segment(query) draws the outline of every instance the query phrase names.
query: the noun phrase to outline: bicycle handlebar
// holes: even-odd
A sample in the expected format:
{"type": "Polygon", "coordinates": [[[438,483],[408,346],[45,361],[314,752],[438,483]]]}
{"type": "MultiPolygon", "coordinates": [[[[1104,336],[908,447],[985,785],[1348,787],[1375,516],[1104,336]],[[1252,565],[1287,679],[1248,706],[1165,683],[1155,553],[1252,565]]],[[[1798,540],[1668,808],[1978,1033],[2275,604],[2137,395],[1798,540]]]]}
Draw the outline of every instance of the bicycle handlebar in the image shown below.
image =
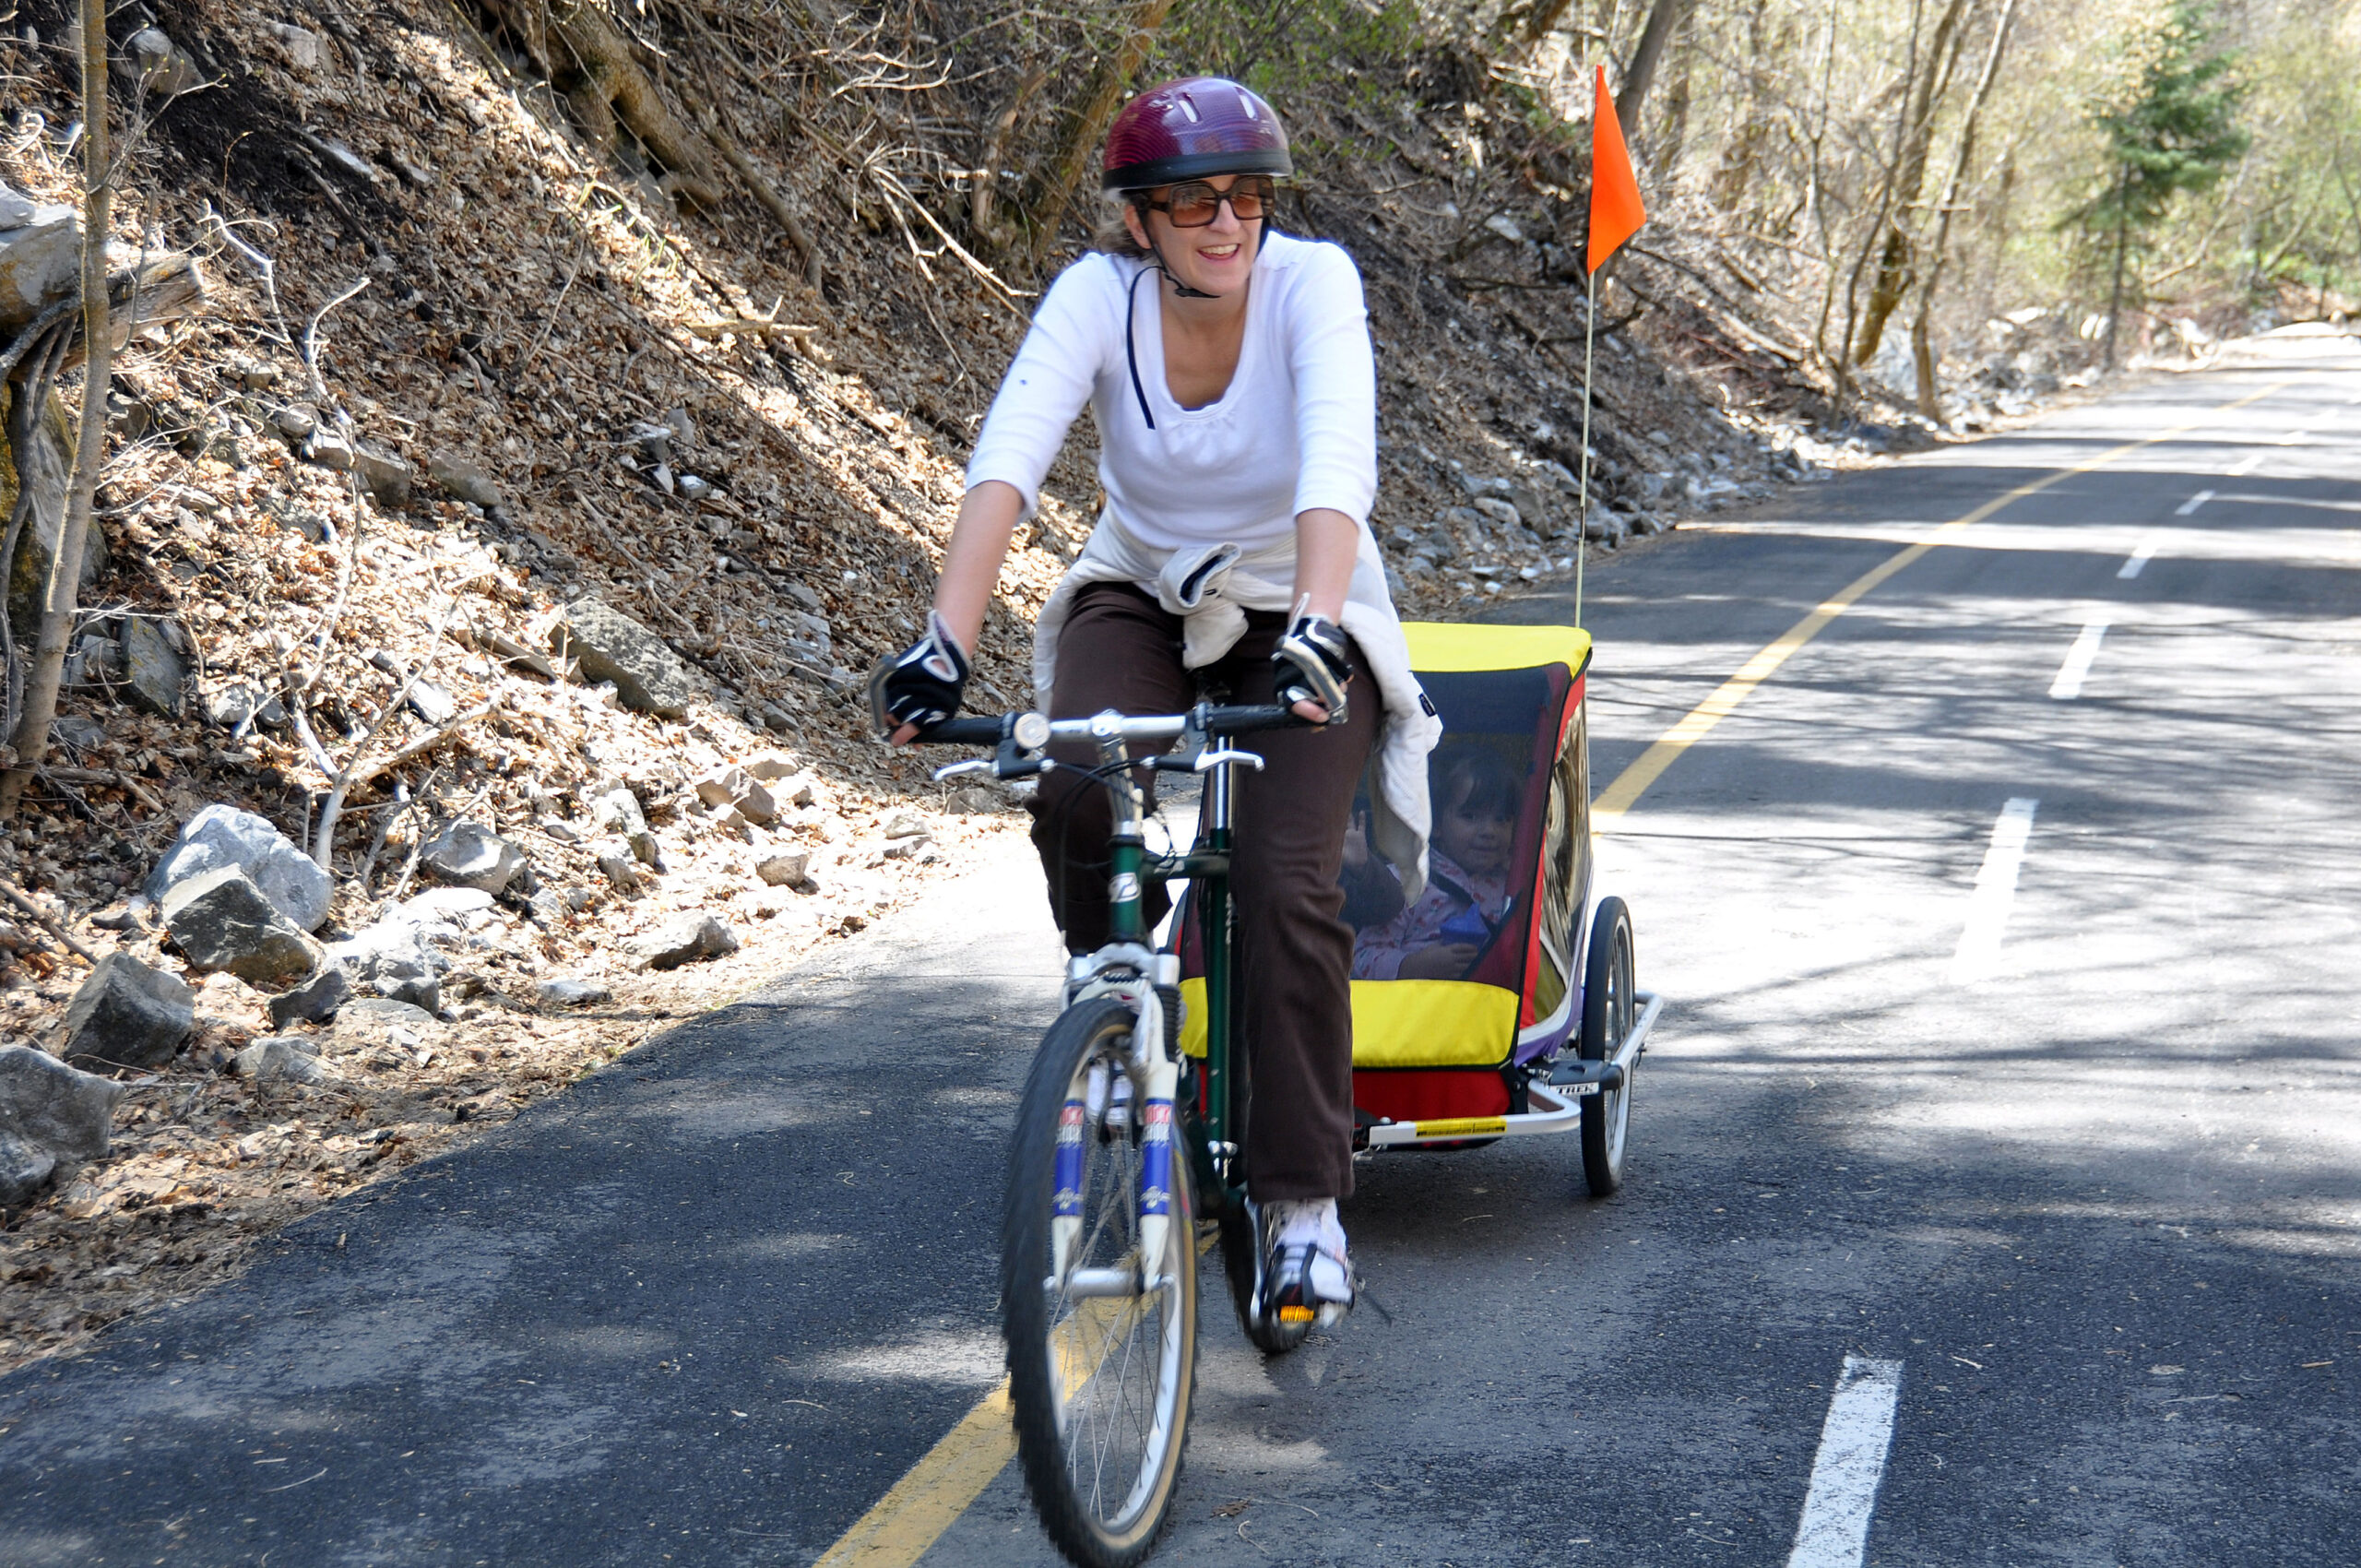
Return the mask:
{"type": "MultiPolygon", "coordinates": [[[[1116,716],[1105,714],[1086,719],[1049,721],[1049,739],[1053,742],[1091,742],[1109,732],[1126,741],[1177,740],[1192,721],[1201,721],[1206,735],[1233,735],[1282,729],[1315,727],[1281,705],[1206,705],[1187,714],[1151,716],[1116,716]]],[[[950,718],[914,737],[914,742],[994,745],[1014,735],[1017,719],[1029,716],[1012,714],[992,718],[950,718]]]]}

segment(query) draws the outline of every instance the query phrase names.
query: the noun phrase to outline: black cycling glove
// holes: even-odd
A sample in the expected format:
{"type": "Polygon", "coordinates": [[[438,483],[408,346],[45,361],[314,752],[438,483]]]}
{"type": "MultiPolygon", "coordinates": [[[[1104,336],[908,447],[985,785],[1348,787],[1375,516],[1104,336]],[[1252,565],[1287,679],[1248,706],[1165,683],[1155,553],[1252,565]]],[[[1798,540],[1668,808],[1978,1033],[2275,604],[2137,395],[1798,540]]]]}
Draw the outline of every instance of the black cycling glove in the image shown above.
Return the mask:
{"type": "Polygon", "coordinates": [[[868,689],[872,719],[881,734],[889,735],[907,724],[924,731],[958,712],[970,663],[939,613],[930,612],[926,634],[902,652],[880,662],[871,674],[868,689]]]}
{"type": "Polygon", "coordinates": [[[1321,615],[1299,613],[1287,634],[1278,642],[1271,658],[1279,670],[1276,700],[1287,707],[1306,700],[1323,705],[1328,711],[1328,723],[1342,723],[1347,718],[1347,689],[1352,677],[1348,639],[1343,629],[1321,615]]]}

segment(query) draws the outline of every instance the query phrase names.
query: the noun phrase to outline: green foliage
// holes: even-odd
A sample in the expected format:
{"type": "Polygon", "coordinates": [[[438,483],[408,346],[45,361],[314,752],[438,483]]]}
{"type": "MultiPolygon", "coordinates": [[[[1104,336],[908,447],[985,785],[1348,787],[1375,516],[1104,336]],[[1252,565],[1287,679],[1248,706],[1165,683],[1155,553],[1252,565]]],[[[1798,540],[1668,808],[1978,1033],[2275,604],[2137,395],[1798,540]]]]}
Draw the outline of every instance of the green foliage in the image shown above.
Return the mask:
{"type": "Polygon", "coordinates": [[[2216,30],[2212,0],[2176,0],[2164,22],[2126,41],[2119,72],[2091,105],[2090,118],[2105,137],[2108,166],[2096,181],[2097,191],[2070,220],[2094,234],[2111,236],[2125,229],[2144,234],[2165,221],[2179,194],[2209,189],[2248,151],[2252,137],[2238,122],[2247,88],[2236,74],[2234,55],[2214,48],[2216,30]]]}

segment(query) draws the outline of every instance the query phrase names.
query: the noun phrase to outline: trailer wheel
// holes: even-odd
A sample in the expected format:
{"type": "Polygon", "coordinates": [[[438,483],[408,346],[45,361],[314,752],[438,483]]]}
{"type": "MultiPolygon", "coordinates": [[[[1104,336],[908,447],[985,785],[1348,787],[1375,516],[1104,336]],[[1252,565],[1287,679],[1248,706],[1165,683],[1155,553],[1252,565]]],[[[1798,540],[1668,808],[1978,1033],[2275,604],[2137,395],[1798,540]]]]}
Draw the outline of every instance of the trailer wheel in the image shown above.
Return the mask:
{"type": "MultiPolygon", "coordinates": [[[[1586,953],[1579,1052],[1584,1062],[1611,1061],[1628,1037],[1636,1018],[1634,945],[1630,918],[1621,898],[1610,896],[1601,899],[1594,918],[1586,953]]],[[[1622,1184],[1634,1063],[1630,1065],[1621,1087],[1584,1099],[1580,1145],[1588,1194],[1595,1199],[1612,1195],[1622,1184]]]]}

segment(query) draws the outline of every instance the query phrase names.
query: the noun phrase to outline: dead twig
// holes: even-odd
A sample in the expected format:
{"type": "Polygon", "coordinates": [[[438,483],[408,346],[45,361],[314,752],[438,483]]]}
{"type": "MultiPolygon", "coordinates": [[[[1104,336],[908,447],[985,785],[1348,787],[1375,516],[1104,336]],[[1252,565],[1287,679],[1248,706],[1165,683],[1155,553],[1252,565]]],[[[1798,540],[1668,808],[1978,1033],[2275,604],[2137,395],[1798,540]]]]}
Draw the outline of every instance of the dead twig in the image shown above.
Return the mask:
{"type": "Polygon", "coordinates": [[[99,963],[98,956],[73,936],[61,921],[39,905],[24,891],[5,879],[0,879],[0,896],[42,925],[76,956],[93,967],[99,963]]]}

